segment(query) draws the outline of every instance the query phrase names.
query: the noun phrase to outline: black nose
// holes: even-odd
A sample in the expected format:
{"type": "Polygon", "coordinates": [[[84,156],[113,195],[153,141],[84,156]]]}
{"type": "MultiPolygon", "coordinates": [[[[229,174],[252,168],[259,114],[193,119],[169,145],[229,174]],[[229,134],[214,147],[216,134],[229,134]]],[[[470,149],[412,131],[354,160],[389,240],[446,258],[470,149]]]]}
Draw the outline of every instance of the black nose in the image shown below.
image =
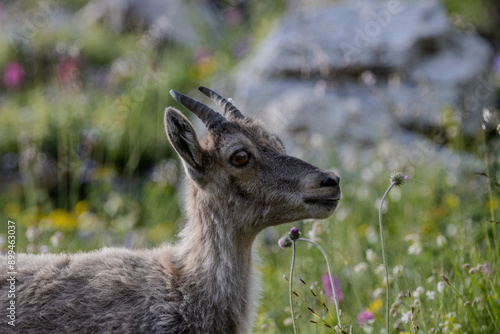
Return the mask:
{"type": "Polygon", "coordinates": [[[330,177],[330,176],[320,182],[320,187],[336,187],[338,186],[340,181],[340,177],[336,176],[334,177],[330,177]]]}

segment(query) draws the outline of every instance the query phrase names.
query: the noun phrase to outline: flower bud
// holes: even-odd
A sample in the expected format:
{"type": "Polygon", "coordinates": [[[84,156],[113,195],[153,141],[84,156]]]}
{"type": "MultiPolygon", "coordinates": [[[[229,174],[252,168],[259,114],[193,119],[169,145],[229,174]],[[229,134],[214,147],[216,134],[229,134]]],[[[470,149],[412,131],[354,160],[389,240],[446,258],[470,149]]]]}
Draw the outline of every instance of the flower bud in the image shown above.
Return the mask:
{"type": "Polygon", "coordinates": [[[298,228],[296,227],[292,227],[289,232],[289,236],[291,240],[295,240],[299,239],[301,234],[298,228]]]}
{"type": "Polygon", "coordinates": [[[288,248],[292,246],[292,241],[289,236],[284,236],[279,239],[278,242],[279,247],[285,249],[283,248],[288,248]]]}

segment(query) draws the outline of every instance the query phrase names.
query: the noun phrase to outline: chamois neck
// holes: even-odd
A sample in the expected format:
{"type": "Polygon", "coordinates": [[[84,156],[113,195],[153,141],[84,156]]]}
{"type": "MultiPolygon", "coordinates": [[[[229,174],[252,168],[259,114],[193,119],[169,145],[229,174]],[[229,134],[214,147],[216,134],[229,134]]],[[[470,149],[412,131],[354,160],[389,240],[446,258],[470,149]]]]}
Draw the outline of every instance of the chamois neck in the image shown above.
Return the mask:
{"type": "Polygon", "coordinates": [[[187,202],[189,215],[187,223],[181,233],[181,239],[177,246],[177,261],[182,275],[185,279],[184,284],[185,299],[196,301],[206,314],[207,305],[211,305],[208,315],[203,318],[203,332],[226,333],[246,333],[255,316],[259,292],[258,285],[258,277],[253,268],[252,246],[255,236],[249,233],[242,233],[237,226],[241,226],[242,221],[234,222],[227,213],[228,209],[214,203],[207,199],[195,198],[191,197],[192,202],[187,202]]]}
{"type": "Polygon", "coordinates": [[[251,266],[252,252],[252,245],[257,233],[242,230],[241,226],[252,226],[251,217],[243,215],[236,220],[235,215],[236,208],[224,201],[208,198],[198,191],[192,189],[192,193],[187,202],[188,220],[181,234],[182,253],[185,258],[185,268],[209,273],[220,269],[224,273],[241,272],[247,266],[251,266]]]}

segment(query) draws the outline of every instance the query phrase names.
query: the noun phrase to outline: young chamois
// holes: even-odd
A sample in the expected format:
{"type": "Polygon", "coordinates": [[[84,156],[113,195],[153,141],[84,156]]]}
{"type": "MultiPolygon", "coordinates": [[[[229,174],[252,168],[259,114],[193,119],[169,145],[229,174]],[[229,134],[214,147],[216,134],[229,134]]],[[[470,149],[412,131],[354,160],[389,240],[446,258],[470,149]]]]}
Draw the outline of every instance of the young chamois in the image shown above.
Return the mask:
{"type": "Polygon", "coordinates": [[[132,250],[121,248],[106,248],[89,253],[46,255],[17,255],[15,314],[15,328],[7,324],[8,292],[7,260],[4,255],[0,259],[0,304],[1,314],[0,333],[173,333],[249,333],[256,314],[260,280],[254,271],[252,245],[257,234],[266,227],[307,218],[326,218],[333,213],[341,196],[338,176],[287,155],[281,140],[260,123],[245,116],[230,102],[211,90],[200,86],[200,90],[222,109],[222,115],[205,105],[175,91],[170,92],[174,98],[202,120],[208,131],[206,137],[200,142],[191,123],[178,111],[170,107],[166,109],[164,123],[169,140],[181,159],[187,175],[188,192],[186,202],[187,221],[176,244],[145,250],[132,250]]]}

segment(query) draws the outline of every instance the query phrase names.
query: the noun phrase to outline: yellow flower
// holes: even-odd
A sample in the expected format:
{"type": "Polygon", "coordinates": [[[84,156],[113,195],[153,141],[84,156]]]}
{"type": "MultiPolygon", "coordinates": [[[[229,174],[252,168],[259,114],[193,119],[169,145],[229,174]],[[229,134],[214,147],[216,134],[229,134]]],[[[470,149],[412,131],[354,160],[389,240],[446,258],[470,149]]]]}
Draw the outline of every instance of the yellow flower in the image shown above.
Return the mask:
{"type": "Polygon", "coordinates": [[[55,229],[68,230],[74,230],[77,226],[77,220],[75,216],[65,211],[60,209],[56,209],[50,213],[47,217],[50,223],[50,227],[55,229]]]}
{"type": "Polygon", "coordinates": [[[372,313],[376,313],[382,306],[382,300],[379,298],[377,298],[370,304],[368,308],[372,313]]]}
{"type": "Polygon", "coordinates": [[[14,219],[18,215],[19,211],[20,210],[18,204],[13,202],[9,202],[5,205],[4,210],[5,214],[9,217],[8,218],[14,219]]]}
{"type": "Polygon", "coordinates": [[[445,202],[448,207],[452,209],[456,209],[460,204],[460,200],[458,196],[454,194],[448,194],[445,198],[445,202]]]}
{"type": "Polygon", "coordinates": [[[89,212],[90,208],[89,204],[85,201],[80,201],[76,203],[74,209],[75,214],[77,217],[84,213],[89,212]]]}
{"type": "Polygon", "coordinates": [[[363,224],[361,225],[357,228],[358,235],[359,234],[361,236],[366,236],[368,228],[369,227],[368,224],[363,224]]]}

